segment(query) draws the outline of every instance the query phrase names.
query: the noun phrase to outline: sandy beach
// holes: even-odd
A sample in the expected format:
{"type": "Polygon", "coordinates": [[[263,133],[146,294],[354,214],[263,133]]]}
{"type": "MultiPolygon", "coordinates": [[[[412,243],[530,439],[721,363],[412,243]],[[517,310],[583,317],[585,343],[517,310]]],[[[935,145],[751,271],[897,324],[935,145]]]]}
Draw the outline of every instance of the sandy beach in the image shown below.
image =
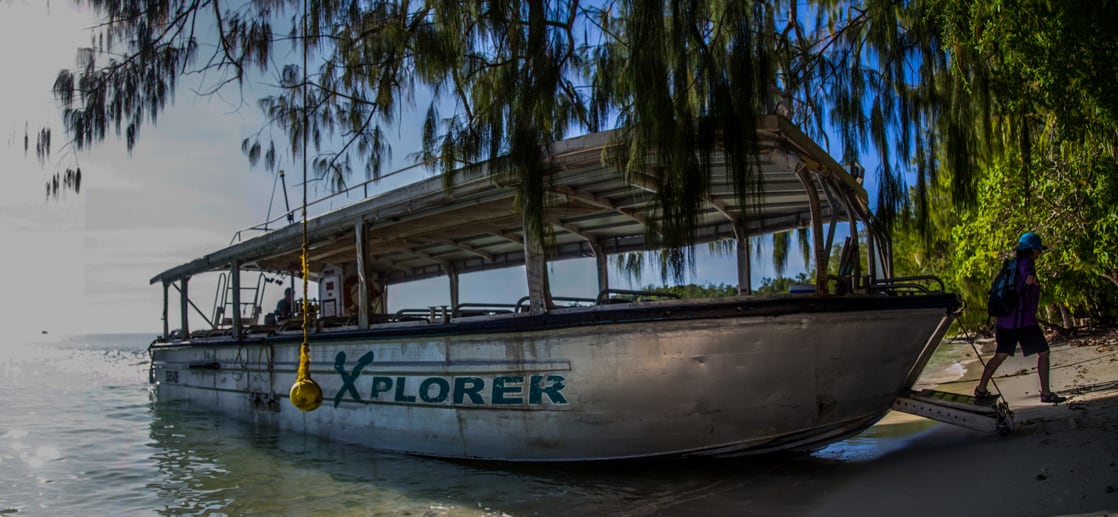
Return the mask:
{"type": "MultiPolygon", "coordinates": [[[[1041,404],[1035,357],[1012,356],[1000,368],[994,380],[1014,414],[1015,428],[1009,436],[1000,437],[893,412],[867,433],[878,436],[904,435],[895,447],[882,447],[889,441],[875,440],[875,450],[847,455],[843,460],[819,465],[804,475],[801,460],[774,466],[772,473],[788,472],[787,478],[764,487],[746,483],[662,510],[664,515],[985,515],[1118,515],[1118,330],[1090,332],[1063,341],[1052,340],[1052,389],[1070,398],[1065,404],[1041,404]]],[[[938,390],[971,393],[982,369],[980,361],[973,361],[962,380],[940,385],[938,390]]],[[[992,344],[980,347],[983,360],[992,355],[992,344]]]]}

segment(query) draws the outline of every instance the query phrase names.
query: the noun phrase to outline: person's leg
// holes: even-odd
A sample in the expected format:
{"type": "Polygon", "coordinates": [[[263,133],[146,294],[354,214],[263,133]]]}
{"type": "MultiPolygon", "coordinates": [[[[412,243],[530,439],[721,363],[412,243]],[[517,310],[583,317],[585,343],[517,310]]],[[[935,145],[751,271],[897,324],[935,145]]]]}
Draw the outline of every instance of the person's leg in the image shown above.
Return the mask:
{"type": "Polygon", "coordinates": [[[1050,363],[1050,355],[1049,351],[1038,352],[1037,366],[1042,395],[1047,395],[1051,394],[1049,377],[1050,363]]]}
{"type": "Polygon", "coordinates": [[[1015,351],[1018,339],[1017,331],[996,327],[995,331],[996,351],[994,356],[986,363],[979,383],[975,390],[976,397],[990,396],[987,387],[988,383],[1002,363],[1015,351]]]}
{"type": "Polygon", "coordinates": [[[1038,375],[1040,383],[1042,402],[1053,403],[1063,402],[1066,398],[1055,394],[1050,388],[1050,351],[1047,340],[1039,326],[1021,329],[1019,337],[1022,350],[1026,356],[1036,353],[1038,357],[1037,364],[1038,375]]]}
{"type": "Polygon", "coordinates": [[[984,369],[979,383],[975,391],[978,393],[986,392],[988,383],[996,371],[1010,354],[1002,352],[998,352],[987,362],[984,369]]]}
{"type": "Polygon", "coordinates": [[[1040,378],[1041,386],[1041,402],[1057,404],[1067,401],[1067,397],[1061,396],[1050,390],[1049,370],[1050,372],[1050,360],[1049,353],[1047,350],[1043,352],[1038,352],[1038,374],[1040,378]]]}

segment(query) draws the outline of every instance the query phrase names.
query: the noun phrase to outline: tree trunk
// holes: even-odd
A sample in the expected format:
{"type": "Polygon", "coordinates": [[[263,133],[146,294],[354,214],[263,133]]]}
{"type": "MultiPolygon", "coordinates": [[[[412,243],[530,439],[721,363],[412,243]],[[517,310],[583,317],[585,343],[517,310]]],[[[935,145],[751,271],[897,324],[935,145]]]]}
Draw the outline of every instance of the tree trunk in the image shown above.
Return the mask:
{"type": "Polygon", "coordinates": [[[1071,313],[1068,309],[1067,306],[1061,303],[1057,305],[1061,318],[1063,327],[1069,331],[1073,329],[1075,325],[1071,313]]]}

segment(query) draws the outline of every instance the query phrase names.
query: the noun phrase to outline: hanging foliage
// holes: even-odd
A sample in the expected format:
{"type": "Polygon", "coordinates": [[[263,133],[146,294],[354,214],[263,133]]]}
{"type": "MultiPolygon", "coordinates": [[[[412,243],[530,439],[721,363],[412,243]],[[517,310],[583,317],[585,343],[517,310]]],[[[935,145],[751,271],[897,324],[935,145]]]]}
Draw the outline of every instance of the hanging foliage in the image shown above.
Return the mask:
{"type": "MultiPolygon", "coordinates": [[[[1118,50],[1112,28],[1117,22],[1113,0],[903,0],[617,0],[598,2],[571,0],[310,0],[306,15],[312,67],[306,104],[300,93],[304,75],[298,64],[283,62],[276,45],[303,48],[299,26],[302,0],[77,0],[102,17],[88,48],[80,49],[77,69],[61,71],[54,85],[69,139],[78,150],[101,141],[112,131],[133,150],[145,123],[155,124],[186,73],[205,72],[211,80],[202,94],[245,85],[268,73],[276,89],[259,101],[269,124],[287,138],[277,143],[263,130],[241,145],[249,161],[273,170],[284,148],[298,155],[304,133],[309,137],[315,172],[339,189],[356,170],[375,178],[391,152],[385,136],[407,112],[424,113],[422,159],[447,174],[464,165],[481,164],[517,183],[527,228],[543,243],[550,229],[542,214],[547,198],[547,144],[577,133],[620,127],[620,136],[606,158],[633,183],[651,190],[658,201],[649,231],[667,249],[660,259],[663,269],[679,276],[693,257],[689,247],[716,151],[723,153],[742,205],[759,192],[753,132],[757,117],[777,112],[842,155],[842,162],[877,162],[877,221],[889,231],[899,211],[908,210],[922,231],[928,229],[929,185],[947,171],[953,202],[972,206],[984,165],[1011,162],[1031,190],[1035,152],[1049,139],[1080,142],[1114,158],[1118,50]]],[[[748,208],[736,215],[743,223],[751,217],[748,208]]]]}

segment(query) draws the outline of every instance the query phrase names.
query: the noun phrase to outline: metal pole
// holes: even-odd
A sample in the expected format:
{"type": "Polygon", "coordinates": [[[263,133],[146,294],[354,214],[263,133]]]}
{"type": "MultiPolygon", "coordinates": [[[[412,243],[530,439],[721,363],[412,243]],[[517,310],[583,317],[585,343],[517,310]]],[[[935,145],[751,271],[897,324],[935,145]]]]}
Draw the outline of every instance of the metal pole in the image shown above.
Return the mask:
{"type": "Polygon", "coordinates": [[[362,219],[355,224],[356,264],[358,279],[358,301],[357,305],[358,309],[358,324],[360,328],[368,328],[369,324],[369,296],[365,260],[365,224],[362,219]]]}
{"type": "Polygon", "coordinates": [[[857,220],[851,214],[849,233],[850,233],[849,242],[853,248],[852,253],[853,270],[851,272],[853,279],[852,289],[857,290],[861,287],[867,286],[860,286],[862,271],[860,259],[859,245],[859,241],[857,240],[858,228],[857,220]]]}
{"type": "Polygon", "coordinates": [[[867,287],[874,285],[876,282],[877,277],[876,256],[875,236],[874,229],[867,224],[867,251],[868,249],[867,271],[869,278],[869,282],[867,283],[867,287]]]}
{"type": "Polygon", "coordinates": [[[169,320],[168,322],[169,296],[168,284],[165,280],[162,284],[163,288],[163,301],[162,310],[163,332],[163,338],[165,341],[169,341],[169,320]]]}
{"type": "Polygon", "coordinates": [[[239,339],[241,331],[240,278],[239,265],[238,261],[234,260],[231,265],[230,281],[232,290],[232,303],[233,307],[232,314],[232,335],[235,339],[239,339]]]}
{"type": "Polygon", "coordinates": [[[588,241],[594,254],[596,265],[598,294],[608,290],[609,286],[608,263],[608,256],[600,242],[588,241]]]}
{"type": "Polygon", "coordinates": [[[450,305],[452,313],[455,317],[459,317],[459,274],[457,271],[448,269],[448,275],[447,275],[449,283],[450,299],[450,305]]]}
{"type": "Polygon", "coordinates": [[[290,208],[287,190],[285,180],[285,174],[283,170],[280,170],[279,175],[281,183],[283,187],[283,191],[285,204],[286,216],[289,224],[294,223],[294,215],[290,208]]]}
{"type": "Polygon", "coordinates": [[[816,271],[815,280],[816,294],[825,294],[827,290],[827,264],[823,246],[822,216],[819,201],[819,197],[814,182],[810,176],[810,170],[802,163],[797,169],[796,173],[804,187],[809,198],[814,252],[814,259],[816,271]]]}
{"type": "Polygon", "coordinates": [[[376,286],[379,292],[378,291],[379,308],[378,313],[383,314],[388,313],[388,291],[389,291],[387,283],[382,282],[382,280],[378,275],[376,278],[376,286]]]}
{"type": "Polygon", "coordinates": [[[188,304],[189,300],[188,293],[188,285],[189,277],[185,277],[180,280],[181,286],[180,300],[181,318],[181,324],[182,334],[184,339],[188,338],[190,334],[188,316],[188,304]]]}
{"type": "Polygon", "coordinates": [[[738,295],[751,294],[751,279],[750,244],[743,225],[734,224],[734,230],[736,241],[736,248],[738,291],[738,295]]]}

